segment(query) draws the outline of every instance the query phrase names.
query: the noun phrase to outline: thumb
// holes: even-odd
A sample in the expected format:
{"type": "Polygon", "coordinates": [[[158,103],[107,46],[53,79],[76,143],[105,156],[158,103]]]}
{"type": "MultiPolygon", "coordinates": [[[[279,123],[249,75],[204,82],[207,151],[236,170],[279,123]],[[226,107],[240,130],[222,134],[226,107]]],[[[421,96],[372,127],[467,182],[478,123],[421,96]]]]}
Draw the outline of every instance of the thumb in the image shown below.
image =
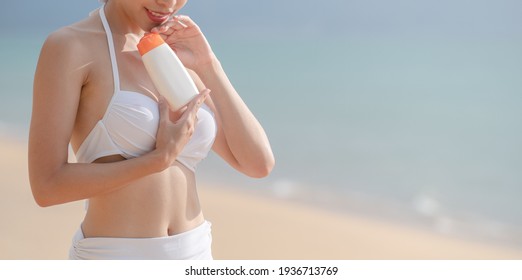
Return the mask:
{"type": "Polygon", "coordinates": [[[169,120],[169,111],[170,111],[168,102],[167,101],[163,96],[159,96],[158,100],[159,110],[160,122],[162,121],[164,122],[169,120]]]}
{"type": "Polygon", "coordinates": [[[186,111],[183,114],[182,119],[186,120],[187,119],[195,119],[197,115],[197,113],[199,109],[202,105],[207,97],[208,97],[210,93],[210,89],[205,89],[199,94],[198,94],[188,103],[186,111]]]}

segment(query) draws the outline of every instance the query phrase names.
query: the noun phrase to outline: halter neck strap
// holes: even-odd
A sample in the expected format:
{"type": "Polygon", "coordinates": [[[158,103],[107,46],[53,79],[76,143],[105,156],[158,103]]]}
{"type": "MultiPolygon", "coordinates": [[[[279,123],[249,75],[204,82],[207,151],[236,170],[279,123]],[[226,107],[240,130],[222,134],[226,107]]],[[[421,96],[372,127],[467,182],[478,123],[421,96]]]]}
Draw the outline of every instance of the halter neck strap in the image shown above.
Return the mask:
{"type": "Polygon", "coordinates": [[[106,34],[109,50],[110,56],[113,75],[114,90],[116,92],[120,90],[120,83],[119,74],[114,45],[112,34],[111,30],[104,11],[105,5],[105,3],[99,10],[100,17],[106,34]]]}

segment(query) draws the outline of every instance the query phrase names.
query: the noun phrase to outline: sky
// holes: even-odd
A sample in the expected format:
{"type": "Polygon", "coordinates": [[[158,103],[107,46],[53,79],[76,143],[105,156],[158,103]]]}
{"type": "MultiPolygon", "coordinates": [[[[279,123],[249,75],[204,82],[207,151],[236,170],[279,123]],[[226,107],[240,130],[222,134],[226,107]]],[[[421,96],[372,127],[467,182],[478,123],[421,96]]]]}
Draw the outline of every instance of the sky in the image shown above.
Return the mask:
{"type": "MultiPolygon", "coordinates": [[[[291,0],[272,0],[258,1],[236,0],[190,0],[182,12],[190,15],[206,31],[218,34],[244,35],[286,37],[324,36],[329,37],[371,36],[393,36],[400,37],[433,36],[473,37],[477,36],[514,37],[521,38],[522,20],[520,16],[522,9],[522,1],[516,0],[350,0],[325,0],[321,1],[291,0]]],[[[0,14],[0,28],[5,31],[53,30],[81,19],[100,4],[95,0],[31,0],[29,1],[12,1],[4,2],[0,14]]]]}

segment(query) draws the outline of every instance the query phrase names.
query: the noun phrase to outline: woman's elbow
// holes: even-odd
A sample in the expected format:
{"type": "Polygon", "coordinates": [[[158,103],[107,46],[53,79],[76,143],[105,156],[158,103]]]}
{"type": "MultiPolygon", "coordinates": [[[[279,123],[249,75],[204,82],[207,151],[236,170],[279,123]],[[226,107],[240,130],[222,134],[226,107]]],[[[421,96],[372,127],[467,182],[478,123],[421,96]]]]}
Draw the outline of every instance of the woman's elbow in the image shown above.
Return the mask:
{"type": "Polygon", "coordinates": [[[48,207],[56,204],[58,204],[53,201],[52,196],[49,191],[49,186],[45,184],[40,181],[41,182],[31,182],[31,189],[33,196],[34,199],[37,205],[41,207],[48,207]]]}
{"type": "Polygon", "coordinates": [[[255,161],[255,164],[252,164],[247,172],[245,172],[249,177],[256,178],[262,178],[266,177],[270,174],[273,169],[275,165],[275,160],[272,154],[269,155],[271,156],[269,156],[264,159],[260,159],[255,161]]]}
{"type": "Polygon", "coordinates": [[[49,198],[49,196],[44,194],[44,192],[42,191],[35,190],[34,186],[32,189],[33,197],[37,205],[41,207],[48,207],[54,205],[49,198]]]}

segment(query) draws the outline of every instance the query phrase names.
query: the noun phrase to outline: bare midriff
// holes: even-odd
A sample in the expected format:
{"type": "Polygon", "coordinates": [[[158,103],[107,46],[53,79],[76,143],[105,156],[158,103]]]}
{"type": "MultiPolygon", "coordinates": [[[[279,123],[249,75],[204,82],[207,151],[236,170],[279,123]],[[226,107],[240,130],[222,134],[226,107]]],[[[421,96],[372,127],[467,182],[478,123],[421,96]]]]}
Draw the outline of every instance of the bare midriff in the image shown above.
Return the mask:
{"type": "MultiPolygon", "coordinates": [[[[196,186],[195,174],[177,161],[174,165],[161,172],[146,176],[127,185],[114,192],[90,198],[86,215],[82,225],[82,229],[85,237],[114,237],[137,238],[148,238],[169,236],[184,232],[194,228],[203,223],[204,219],[199,202],[196,186]]],[[[124,159],[120,156],[111,156],[94,161],[98,163],[111,162],[124,159]]]]}

